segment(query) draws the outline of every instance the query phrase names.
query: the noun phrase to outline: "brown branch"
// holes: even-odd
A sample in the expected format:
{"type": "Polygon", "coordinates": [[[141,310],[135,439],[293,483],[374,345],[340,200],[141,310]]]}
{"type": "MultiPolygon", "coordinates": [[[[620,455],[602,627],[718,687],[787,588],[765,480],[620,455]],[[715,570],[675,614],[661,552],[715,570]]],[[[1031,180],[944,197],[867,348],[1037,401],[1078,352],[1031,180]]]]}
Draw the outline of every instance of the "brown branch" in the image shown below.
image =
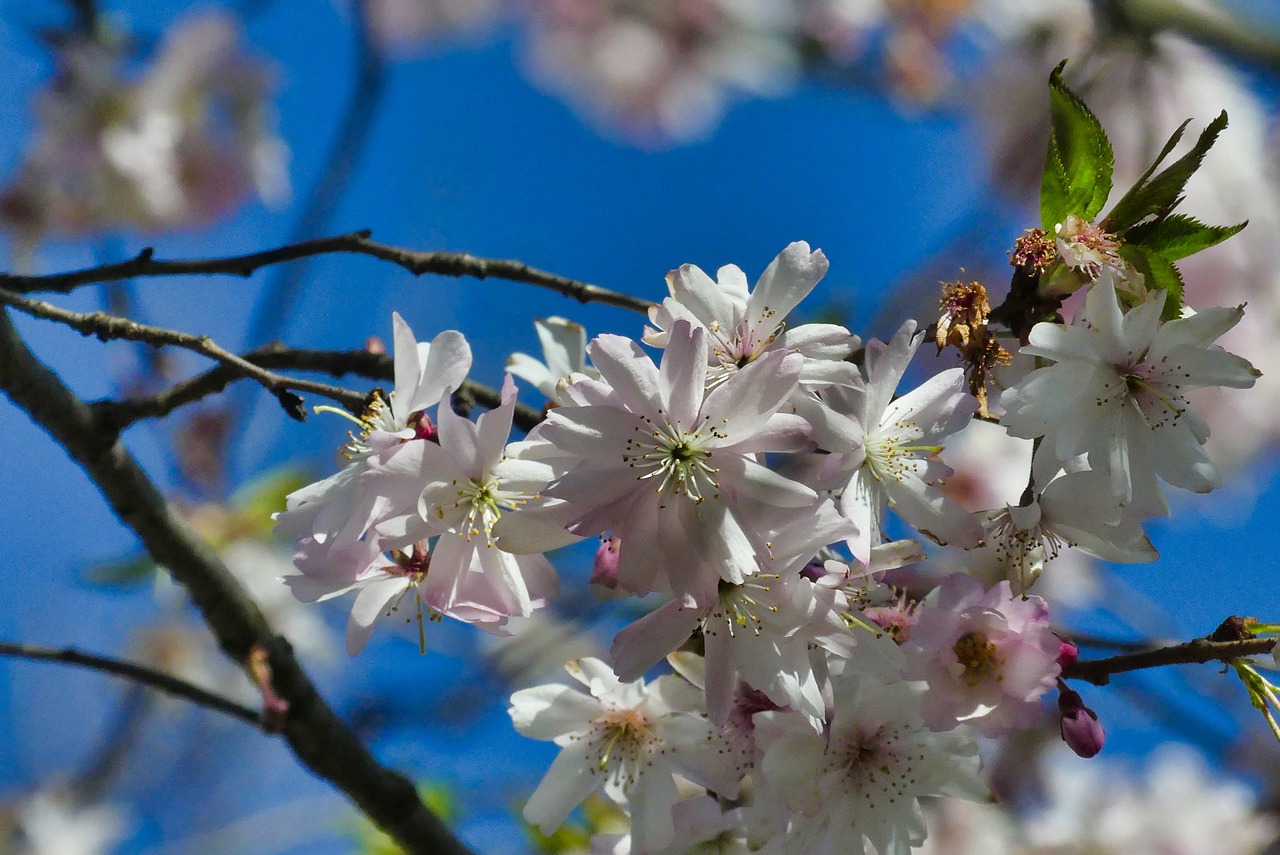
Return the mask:
{"type": "MultiPolygon", "coordinates": [[[[181,407],[222,391],[243,374],[224,364],[181,382],[150,397],[134,400],[95,402],[92,406],[99,417],[119,432],[141,419],[162,417],[181,407]]],[[[284,368],[324,373],[339,377],[352,374],[375,380],[391,381],[395,378],[391,356],[363,351],[334,351],[293,349],[277,343],[265,346],[245,354],[240,358],[263,368],[284,368]]],[[[501,403],[500,393],[493,388],[467,380],[458,391],[458,395],[492,410],[501,403]]],[[[542,414],[535,408],[517,402],[513,422],[527,433],[542,420],[542,414]]],[[[362,409],[358,407],[352,410],[358,414],[362,409]]]]}
{"type": "Polygon", "coordinates": [[[58,649],[40,646],[0,641],[0,655],[38,661],[48,661],[79,666],[118,676],[139,684],[162,691],[170,695],[228,715],[256,726],[261,724],[260,712],[163,672],[138,664],[82,652],[70,647],[58,649]]]}
{"type": "Polygon", "coordinates": [[[1097,660],[1081,661],[1063,669],[1061,676],[1065,679],[1081,679],[1097,685],[1106,685],[1113,674],[1176,664],[1223,662],[1242,657],[1270,653],[1277,642],[1275,637],[1214,641],[1203,638],[1172,646],[1114,656],[1097,660]]]}
{"type": "Polygon", "coordinates": [[[185,586],[227,656],[243,665],[256,645],[267,651],[274,690],[290,704],[282,733],[301,763],[345,793],[407,852],[437,855],[463,855],[468,851],[420,800],[410,780],[379,765],[355,734],[334,714],[299,665],[286,639],[276,637],[255,605],[209,545],[202,541],[165,499],[115,435],[96,419],[92,410],[71,392],[52,370],[38,361],[21,339],[7,312],[0,311],[0,389],[53,437],[87,473],[118,517],[136,533],[151,556],[185,586]]]}
{"type": "Polygon", "coordinates": [[[124,339],[141,342],[154,346],[171,345],[199,353],[221,363],[236,375],[255,380],[274,395],[288,414],[299,421],[305,420],[305,408],[302,398],[289,390],[307,392],[328,398],[357,413],[364,409],[364,395],[332,385],[278,375],[219,346],[209,338],[148,325],[102,312],[77,313],[0,289],[0,303],[6,303],[31,316],[64,324],[86,336],[95,335],[101,340],[124,339]]]}
{"type": "Polygon", "coordinates": [[[228,274],[248,277],[262,267],[324,254],[349,253],[370,256],[398,265],[416,276],[432,274],[454,277],[494,278],[526,283],[552,290],[583,303],[596,302],[645,314],[652,305],[650,301],[537,269],[518,261],[475,257],[466,253],[418,252],[372,241],[368,229],[347,234],[304,241],[268,250],[228,257],[187,260],[162,260],[154,258],[154,249],[146,248],[131,260],[58,274],[40,275],[0,274],[0,287],[17,294],[41,292],[68,293],[82,286],[139,277],[228,274]]]}

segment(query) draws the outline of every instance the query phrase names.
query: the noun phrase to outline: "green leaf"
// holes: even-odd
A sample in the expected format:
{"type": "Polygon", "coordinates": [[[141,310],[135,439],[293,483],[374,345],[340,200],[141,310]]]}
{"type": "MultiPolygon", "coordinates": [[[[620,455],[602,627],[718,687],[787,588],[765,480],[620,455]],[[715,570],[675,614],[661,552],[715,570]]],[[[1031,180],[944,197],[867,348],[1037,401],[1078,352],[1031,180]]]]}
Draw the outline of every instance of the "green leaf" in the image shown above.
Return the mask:
{"type": "Polygon", "coordinates": [[[1153,162],[1135,183],[1135,187],[1146,183],[1154,173],[1159,166],[1168,156],[1180,141],[1186,129],[1192,120],[1187,118],[1171,135],[1153,162]]]}
{"type": "Polygon", "coordinates": [[[1052,133],[1047,151],[1041,189],[1041,207],[1042,225],[1046,232],[1052,234],[1055,226],[1072,213],[1089,220],[1093,220],[1105,204],[1111,189],[1115,155],[1099,121],[1079,97],[1066,86],[1061,77],[1064,61],[1051,73],[1049,81],[1052,133]]]}
{"type": "Polygon", "coordinates": [[[1227,115],[1224,111],[1208,125],[1188,152],[1152,179],[1146,179],[1180,137],[1182,128],[1177,131],[1151,169],[1119,201],[1107,217],[1104,227],[1116,234],[1122,234],[1145,218],[1151,216],[1161,217],[1169,213],[1180,201],[1187,181],[1199,167],[1204,157],[1227,124],[1227,115]]]}
{"type": "Polygon", "coordinates": [[[1176,261],[1213,246],[1236,234],[1247,225],[1247,221],[1233,226],[1208,226],[1189,216],[1174,214],[1153,222],[1135,226],[1129,229],[1124,236],[1127,241],[1157,251],[1170,261],[1176,261]]]}
{"type": "MultiPolygon", "coordinates": [[[[1165,290],[1167,294],[1161,318],[1164,322],[1180,317],[1183,304],[1183,282],[1180,273],[1171,260],[1156,250],[1137,244],[1127,244],[1119,249],[1120,256],[1144,276],[1147,290],[1165,290]]],[[[1120,293],[1119,297],[1124,301],[1127,295],[1120,293]]]]}
{"type": "Polygon", "coordinates": [[[286,505],[285,496],[307,485],[310,481],[306,473],[302,468],[285,466],[268,472],[244,485],[230,497],[229,504],[237,512],[269,519],[271,513],[284,510],[286,505]]]}
{"type": "Polygon", "coordinates": [[[87,566],[82,572],[85,582],[91,585],[114,589],[130,589],[151,581],[158,569],[157,563],[147,555],[133,558],[98,563],[87,566]]]}

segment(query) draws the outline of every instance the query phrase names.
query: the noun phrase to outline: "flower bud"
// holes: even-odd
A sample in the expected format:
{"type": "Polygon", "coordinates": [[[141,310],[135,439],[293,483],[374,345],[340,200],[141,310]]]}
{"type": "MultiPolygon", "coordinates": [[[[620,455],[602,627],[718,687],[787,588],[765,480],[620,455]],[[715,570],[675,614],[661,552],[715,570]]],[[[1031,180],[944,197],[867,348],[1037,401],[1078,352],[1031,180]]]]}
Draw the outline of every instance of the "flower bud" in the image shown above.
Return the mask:
{"type": "Polygon", "coordinates": [[[606,599],[625,596],[627,592],[619,588],[618,571],[620,557],[621,539],[616,535],[602,541],[595,555],[592,572],[589,582],[596,595],[600,598],[606,599]]]}
{"type": "Polygon", "coordinates": [[[1057,658],[1057,662],[1060,667],[1064,669],[1074,666],[1079,661],[1079,648],[1072,642],[1059,636],[1060,646],[1057,658]]]}
{"type": "Polygon", "coordinates": [[[1102,749],[1104,742],[1104,732],[1095,712],[1084,705],[1081,696],[1060,682],[1059,687],[1060,732],[1063,740],[1077,755],[1086,758],[1093,757],[1102,749]]]}

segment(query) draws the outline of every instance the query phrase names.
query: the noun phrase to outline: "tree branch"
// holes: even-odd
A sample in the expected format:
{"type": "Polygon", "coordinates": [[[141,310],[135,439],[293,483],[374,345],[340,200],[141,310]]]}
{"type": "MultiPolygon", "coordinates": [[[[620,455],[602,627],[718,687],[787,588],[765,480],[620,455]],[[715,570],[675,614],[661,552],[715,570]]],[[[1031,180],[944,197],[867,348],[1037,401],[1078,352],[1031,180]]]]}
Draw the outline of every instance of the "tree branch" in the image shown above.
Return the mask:
{"type": "Polygon", "coordinates": [[[1214,641],[1207,638],[1199,638],[1182,644],[1134,653],[1128,653],[1097,660],[1081,661],[1063,669],[1061,677],[1065,679],[1081,679],[1100,686],[1106,685],[1113,674],[1176,664],[1204,663],[1230,660],[1248,656],[1271,653],[1278,639],[1274,637],[1214,641]]]}
{"type": "MultiPolygon", "coordinates": [[[[99,417],[119,432],[142,419],[162,417],[181,407],[222,391],[230,384],[244,375],[230,366],[222,365],[179,383],[153,396],[136,400],[98,401],[91,405],[99,417]]],[[[240,358],[263,368],[284,368],[324,373],[339,377],[352,374],[375,380],[394,381],[393,359],[389,356],[362,351],[333,351],[294,349],[275,343],[247,353],[240,358]]],[[[490,387],[467,380],[457,393],[489,409],[501,404],[500,392],[490,387]]],[[[521,430],[528,432],[542,420],[542,414],[535,408],[517,403],[513,421],[521,430]]]]}
{"type": "Polygon", "coordinates": [[[584,303],[593,302],[644,313],[654,304],[650,301],[537,269],[518,261],[475,257],[466,253],[418,252],[372,241],[368,229],[346,234],[304,241],[262,251],[229,257],[185,260],[163,260],[154,258],[154,249],[146,248],[131,260],[58,274],[38,275],[0,274],[0,287],[16,294],[37,293],[69,293],[82,286],[137,277],[226,274],[247,277],[262,267],[325,254],[347,253],[369,256],[396,264],[416,276],[431,274],[455,277],[494,278],[525,283],[548,289],[584,303]]]}
{"type": "Polygon", "coordinates": [[[170,695],[228,715],[256,726],[261,724],[260,712],[168,674],[142,665],[82,652],[70,647],[59,649],[0,641],[0,655],[38,661],[49,661],[79,666],[111,674],[164,692],[170,695]]]}
{"type": "Polygon", "coordinates": [[[289,390],[296,390],[316,394],[338,402],[355,413],[363,412],[364,395],[332,385],[278,375],[224,349],[206,336],[198,336],[144,324],[101,312],[77,313],[0,289],[0,301],[34,317],[63,323],[84,335],[96,335],[100,340],[123,339],[142,342],[153,346],[172,345],[199,353],[221,363],[237,375],[253,379],[273,394],[290,416],[300,421],[305,420],[305,409],[302,398],[289,390]]]}
{"type": "Polygon", "coordinates": [[[356,736],[328,707],[296,660],[287,641],[274,635],[260,612],[216,554],[171,507],[112,431],[105,429],[87,405],[75,396],[52,370],[38,361],[21,339],[7,312],[0,311],[0,388],[54,438],[81,465],[120,519],[136,533],[153,559],[167,568],[187,589],[227,656],[244,666],[255,646],[267,651],[273,689],[290,704],[282,732],[300,762],[344,792],[407,852],[437,855],[465,855],[468,851],[419,799],[410,780],[379,765],[356,736]]]}

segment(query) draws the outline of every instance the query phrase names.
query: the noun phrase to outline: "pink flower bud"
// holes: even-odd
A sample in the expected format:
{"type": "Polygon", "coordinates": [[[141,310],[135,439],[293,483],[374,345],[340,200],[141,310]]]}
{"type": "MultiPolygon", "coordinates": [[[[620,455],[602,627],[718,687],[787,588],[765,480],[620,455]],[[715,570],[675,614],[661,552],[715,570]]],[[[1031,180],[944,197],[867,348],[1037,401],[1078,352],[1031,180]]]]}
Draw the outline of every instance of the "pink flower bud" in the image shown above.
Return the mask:
{"type": "Polygon", "coordinates": [[[1060,646],[1057,658],[1057,663],[1063,669],[1073,666],[1078,662],[1079,656],[1079,648],[1072,642],[1059,636],[1060,646]]]}
{"type": "Polygon", "coordinates": [[[1060,681],[1059,686],[1060,733],[1065,743],[1079,756],[1086,758],[1094,757],[1103,747],[1105,734],[1095,712],[1083,704],[1082,697],[1060,681]]]}
{"type": "Polygon", "coordinates": [[[625,593],[618,590],[618,570],[620,555],[621,539],[615,535],[603,541],[595,554],[592,573],[589,581],[598,594],[607,597],[625,593]]]}
{"type": "Polygon", "coordinates": [[[419,411],[409,415],[408,426],[414,428],[414,439],[426,440],[439,444],[438,427],[425,411],[419,411]]]}

